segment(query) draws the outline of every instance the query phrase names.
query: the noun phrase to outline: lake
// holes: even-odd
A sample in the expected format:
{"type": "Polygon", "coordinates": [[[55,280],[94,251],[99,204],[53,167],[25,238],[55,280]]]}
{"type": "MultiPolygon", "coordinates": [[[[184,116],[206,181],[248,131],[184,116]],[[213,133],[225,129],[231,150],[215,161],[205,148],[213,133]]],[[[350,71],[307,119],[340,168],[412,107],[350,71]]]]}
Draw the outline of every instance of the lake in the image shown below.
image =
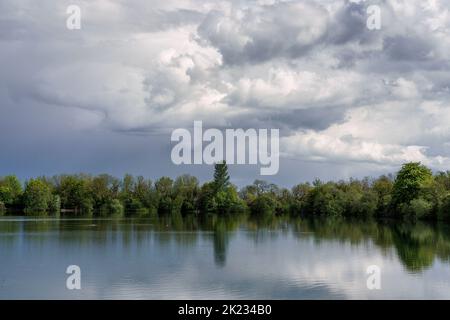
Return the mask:
{"type": "Polygon", "coordinates": [[[450,299],[450,226],[436,224],[363,221],[350,221],[342,219],[308,219],[279,217],[253,218],[248,216],[218,217],[202,217],[174,215],[170,216],[139,218],[95,218],[89,217],[71,218],[0,216],[0,299],[424,299],[450,299]],[[81,270],[81,290],[67,290],[66,285],[68,265],[78,265],[81,270]],[[380,267],[381,289],[369,290],[367,286],[367,268],[373,265],[380,267]]]}

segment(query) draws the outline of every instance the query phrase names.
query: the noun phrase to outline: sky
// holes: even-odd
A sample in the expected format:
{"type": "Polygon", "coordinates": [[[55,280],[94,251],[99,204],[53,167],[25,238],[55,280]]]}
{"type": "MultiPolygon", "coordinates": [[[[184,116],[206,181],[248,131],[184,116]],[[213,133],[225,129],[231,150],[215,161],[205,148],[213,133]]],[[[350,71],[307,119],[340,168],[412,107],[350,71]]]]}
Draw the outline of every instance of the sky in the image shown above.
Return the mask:
{"type": "Polygon", "coordinates": [[[264,0],[255,1],[193,0],[78,0],[17,0],[0,2],[0,176],[13,173],[24,179],[34,176],[84,172],[95,174],[108,173],[119,177],[127,173],[153,178],[190,173],[205,181],[212,177],[212,167],[207,165],[174,165],[170,156],[174,143],[170,141],[172,131],[179,127],[192,130],[194,121],[199,120],[208,128],[280,129],[280,167],[277,175],[260,177],[260,165],[230,165],[231,181],[240,186],[261,178],[287,187],[312,179],[334,180],[394,173],[404,162],[419,161],[436,171],[450,168],[450,0],[300,0],[286,1],[264,0]],[[68,5],[77,5],[81,10],[81,30],[71,30],[66,26],[68,5]],[[370,30],[367,26],[368,8],[374,4],[380,9],[380,30],[370,30]]]}

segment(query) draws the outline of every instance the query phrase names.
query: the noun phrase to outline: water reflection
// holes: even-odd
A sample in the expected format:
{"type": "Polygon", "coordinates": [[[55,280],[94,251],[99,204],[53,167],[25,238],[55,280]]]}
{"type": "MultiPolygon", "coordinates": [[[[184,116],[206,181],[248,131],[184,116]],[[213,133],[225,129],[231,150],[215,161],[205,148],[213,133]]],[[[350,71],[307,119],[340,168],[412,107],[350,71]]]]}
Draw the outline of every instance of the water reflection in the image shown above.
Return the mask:
{"type": "MultiPolygon", "coordinates": [[[[82,217],[76,219],[62,218],[0,217],[0,281],[6,282],[0,290],[0,298],[29,297],[55,297],[52,290],[30,291],[34,276],[23,273],[34,269],[48,282],[64,281],[64,264],[79,263],[93,271],[89,279],[90,298],[194,298],[330,298],[345,297],[364,298],[379,297],[383,298],[411,296],[422,298],[424,294],[408,292],[408,286],[417,287],[436,282],[436,291],[431,292],[441,298],[440,290],[445,289],[443,297],[450,297],[450,229],[448,225],[419,223],[403,225],[393,221],[352,221],[341,219],[305,219],[285,217],[219,216],[175,215],[126,218],[104,218],[82,217]],[[389,270],[386,278],[405,282],[402,291],[392,284],[392,292],[373,293],[365,291],[365,266],[369,263],[379,263],[389,270]],[[397,269],[398,262],[403,268],[397,269]]],[[[56,290],[61,297],[77,298],[76,293],[65,292],[62,284],[56,290]]]]}

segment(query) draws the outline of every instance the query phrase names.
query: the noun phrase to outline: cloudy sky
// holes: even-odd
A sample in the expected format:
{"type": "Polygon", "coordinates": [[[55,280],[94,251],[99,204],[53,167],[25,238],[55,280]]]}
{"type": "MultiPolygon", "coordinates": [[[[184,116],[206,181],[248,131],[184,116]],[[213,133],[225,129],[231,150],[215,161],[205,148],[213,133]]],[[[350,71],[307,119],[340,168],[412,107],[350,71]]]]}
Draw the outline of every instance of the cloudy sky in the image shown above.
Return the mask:
{"type": "MultiPolygon", "coordinates": [[[[317,177],[327,180],[395,172],[403,162],[420,161],[436,170],[450,169],[450,0],[308,0],[281,1],[165,0],[77,0],[16,0],[0,2],[0,175],[15,173],[21,178],[45,174],[85,172],[94,173],[106,172],[118,176],[128,172],[154,178],[164,175],[173,176],[183,173],[196,174],[203,181],[212,175],[209,166],[177,166],[172,163],[170,135],[175,128],[192,129],[194,120],[203,120],[204,126],[218,128],[280,128],[280,172],[265,179],[287,186],[317,177]],[[72,3],[81,7],[81,30],[70,30],[66,28],[67,8],[72,3]],[[366,27],[367,7],[377,4],[381,10],[381,30],[370,30],[366,27]]],[[[235,166],[230,169],[235,184],[242,185],[259,177],[259,166],[235,166]]]]}

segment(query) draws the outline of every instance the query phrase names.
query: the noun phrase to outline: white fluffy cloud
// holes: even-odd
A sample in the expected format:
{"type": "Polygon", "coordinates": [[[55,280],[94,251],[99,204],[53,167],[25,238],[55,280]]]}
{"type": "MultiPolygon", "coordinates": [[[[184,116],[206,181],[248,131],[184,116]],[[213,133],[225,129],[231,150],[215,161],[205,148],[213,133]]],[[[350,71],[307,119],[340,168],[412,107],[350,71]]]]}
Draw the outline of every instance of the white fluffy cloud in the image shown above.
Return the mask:
{"type": "Polygon", "coordinates": [[[282,148],[287,157],[326,162],[364,162],[374,166],[391,167],[406,161],[421,161],[435,168],[443,168],[449,164],[450,76],[450,0],[328,1],[215,1],[173,0],[161,2],[147,1],[115,1],[109,0],[79,1],[82,11],[82,30],[70,31],[65,28],[65,9],[69,2],[40,1],[39,6],[30,0],[0,3],[0,60],[2,89],[0,99],[20,104],[29,99],[57,107],[82,109],[79,114],[92,113],[85,125],[100,126],[116,131],[147,132],[158,129],[192,125],[192,120],[202,120],[209,126],[260,126],[270,128],[276,126],[282,129],[282,148]],[[366,29],[366,7],[371,4],[381,5],[382,27],[378,32],[366,29]],[[306,122],[298,118],[313,115],[306,122]]]}

